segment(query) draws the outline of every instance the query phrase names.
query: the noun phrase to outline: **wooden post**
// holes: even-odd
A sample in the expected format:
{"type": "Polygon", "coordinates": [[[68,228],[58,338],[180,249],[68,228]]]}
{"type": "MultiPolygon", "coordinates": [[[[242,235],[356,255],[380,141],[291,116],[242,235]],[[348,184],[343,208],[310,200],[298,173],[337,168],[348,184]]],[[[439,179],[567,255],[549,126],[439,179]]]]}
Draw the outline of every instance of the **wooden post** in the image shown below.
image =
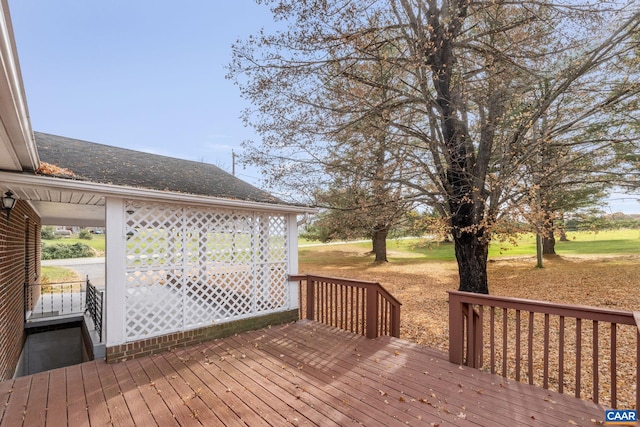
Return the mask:
{"type": "Polygon", "coordinates": [[[378,292],[372,287],[370,286],[366,288],[366,337],[372,339],[377,337],[378,325],[377,300],[378,292]]]}
{"type": "Polygon", "coordinates": [[[315,280],[307,276],[306,281],[306,319],[310,320],[314,320],[315,293],[315,280]]]}
{"type": "Polygon", "coordinates": [[[392,304],[391,307],[391,320],[390,335],[393,337],[399,338],[400,336],[400,308],[392,304]]]}
{"type": "Polygon", "coordinates": [[[463,364],[463,327],[463,314],[459,296],[449,292],[449,361],[459,365],[463,364]]]}
{"type": "Polygon", "coordinates": [[[634,311],[633,316],[638,330],[636,333],[636,408],[640,408],[640,311],[634,311]]]}

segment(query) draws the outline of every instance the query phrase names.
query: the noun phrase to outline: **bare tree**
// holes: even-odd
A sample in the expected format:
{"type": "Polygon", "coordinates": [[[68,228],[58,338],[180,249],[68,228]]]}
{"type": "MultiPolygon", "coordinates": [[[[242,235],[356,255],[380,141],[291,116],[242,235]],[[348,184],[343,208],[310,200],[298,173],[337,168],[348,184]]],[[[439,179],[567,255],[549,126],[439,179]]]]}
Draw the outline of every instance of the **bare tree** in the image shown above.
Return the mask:
{"type": "Polygon", "coordinates": [[[531,130],[559,97],[597,69],[616,60],[627,47],[628,38],[639,26],[638,10],[615,11],[609,4],[539,1],[400,0],[374,1],[266,0],[276,19],[289,21],[288,30],[273,34],[263,34],[235,45],[230,75],[242,75],[241,92],[258,110],[246,112],[245,119],[262,134],[263,143],[252,152],[252,161],[267,168],[273,183],[280,182],[298,168],[307,174],[295,183],[305,185],[312,179],[314,167],[343,128],[381,114],[402,150],[405,173],[388,178],[390,182],[401,182],[407,195],[437,205],[449,218],[459,270],[461,290],[488,293],[486,265],[492,226],[504,208],[523,194],[527,164],[538,152],[537,140],[530,138],[531,130]],[[355,87],[348,97],[327,95],[327,83],[339,81],[338,87],[355,87]],[[390,76],[385,82],[367,72],[375,64],[383,64],[390,76]],[[621,24],[616,28],[606,28],[614,15],[621,24]],[[370,96],[383,87],[386,97],[370,96]],[[544,85],[549,89],[542,93],[538,89],[544,85]]]}

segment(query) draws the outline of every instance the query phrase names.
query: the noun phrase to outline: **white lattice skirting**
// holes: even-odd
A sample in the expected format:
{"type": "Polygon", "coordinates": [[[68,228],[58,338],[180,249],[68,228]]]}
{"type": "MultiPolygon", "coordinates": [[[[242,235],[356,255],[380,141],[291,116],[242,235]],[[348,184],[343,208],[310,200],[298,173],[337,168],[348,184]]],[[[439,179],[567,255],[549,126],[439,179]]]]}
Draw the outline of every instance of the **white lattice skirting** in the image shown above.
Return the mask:
{"type": "Polygon", "coordinates": [[[290,303],[287,285],[287,218],[283,215],[215,209],[185,207],[129,201],[126,205],[127,255],[126,282],[126,338],[131,341],[238,319],[286,309],[290,303]]]}

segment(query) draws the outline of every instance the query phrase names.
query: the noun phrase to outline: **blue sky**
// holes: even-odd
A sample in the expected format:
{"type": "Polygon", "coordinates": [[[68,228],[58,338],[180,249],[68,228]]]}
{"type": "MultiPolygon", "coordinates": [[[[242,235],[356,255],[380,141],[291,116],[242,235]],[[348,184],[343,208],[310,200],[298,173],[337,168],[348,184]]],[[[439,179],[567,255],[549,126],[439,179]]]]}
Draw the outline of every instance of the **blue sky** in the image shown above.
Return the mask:
{"type": "MultiPolygon", "coordinates": [[[[239,117],[246,104],[231,81],[225,79],[225,67],[231,60],[231,43],[256,32],[262,27],[274,27],[269,10],[251,0],[214,1],[206,0],[187,0],[180,2],[161,0],[111,0],[107,1],[67,0],[9,0],[10,8],[33,130],[117,146],[215,164],[231,171],[231,150],[241,151],[239,145],[244,139],[258,139],[251,129],[244,127],[239,117]]],[[[256,184],[257,171],[237,169],[237,176],[256,184]]]]}
{"type": "MultiPolygon", "coordinates": [[[[241,110],[247,106],[233,82],[225,79],[225,66],[231,61],[231,44],[239,38],[244,39],[263,28],[275,29],[269,10],[251,0],[186,0],[179,2],[164,0],[9,0],[10,7],[33,130],[175,157],[211,163],[231,172],[231,151],[241,152],[240,144],[244,139],[259,140],[258,136],[240,120],[241,110]]],[[[638,197],[617,194],[604,211],[640,213],[638,197]]],[[[236,175],[248,182],[260,186],[257,170],[236,167],[236,175]]]]}

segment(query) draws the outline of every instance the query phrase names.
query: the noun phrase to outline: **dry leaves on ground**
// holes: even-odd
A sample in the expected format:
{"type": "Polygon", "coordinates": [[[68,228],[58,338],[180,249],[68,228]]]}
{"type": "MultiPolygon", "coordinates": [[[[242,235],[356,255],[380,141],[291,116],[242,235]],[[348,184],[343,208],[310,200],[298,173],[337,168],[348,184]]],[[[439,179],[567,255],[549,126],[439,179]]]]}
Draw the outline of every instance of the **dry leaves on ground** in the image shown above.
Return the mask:
{"type": "MultiPolygon", "coordinates": [[[[632,311],[640,308],[640,285],[639,272],[640,256],[618,257],[554,257],[545,259],[545,269],[535,269],[535,257],[525,257],[494,260],[488,264],[490,294],[570,304],[585,305],[632,311]]],[[[300,273],[359,279],[379,282],[403,304],[401,315],[401,337],[423,345],[444,350],[448,350],[448,290],[456,290],[458,285],[457,265],[453,262],[402,262],[379,264],[348,262],[349,258],[367,256],[353,247],[340,247],[339,264],[326,261],[335,258],[316,257],[319,261],[300,263],[300,273]]],[[[635,406],[635,331],[622,330],[617,337],[618,359],[618,395],[619,407],[630,408],[635,406]]],[[[581,397],[591,397],[592,353],[590,342],[591,326],[583,325],[583,332],[581,397]]],[[[610,377],[608,370],[608,331],[604,330],[600,335],[600,401],[605,404],[609,401],[610,377]]],[[[573,393],[574,381],[570,371],[576,367],[575,344],[567,338],[565,353],[565,393],[573,393]]],[[[542,360],[534,344],[534,382],[538,384],[543,373],[542,360]]],[[[521,379],[527,381],[527,348],[523,346],[521,359],[524,372],[521,379]]],[[[550,374],[550,388],[557,391],[557,374],[550,374]]],[[[330,248],[318,247],[318,251],[336,251],[336,247],[330,248]]],[[[557,336],[552,332],[552,355],[557,336]]],[[[557,352],[551,361],[551,371],[557,358],[557,352]]],[[[527,330],[522,331],[525,342],[527,330]]],[[[513,366],[507,370],[513,373],[513,366]]]]}

